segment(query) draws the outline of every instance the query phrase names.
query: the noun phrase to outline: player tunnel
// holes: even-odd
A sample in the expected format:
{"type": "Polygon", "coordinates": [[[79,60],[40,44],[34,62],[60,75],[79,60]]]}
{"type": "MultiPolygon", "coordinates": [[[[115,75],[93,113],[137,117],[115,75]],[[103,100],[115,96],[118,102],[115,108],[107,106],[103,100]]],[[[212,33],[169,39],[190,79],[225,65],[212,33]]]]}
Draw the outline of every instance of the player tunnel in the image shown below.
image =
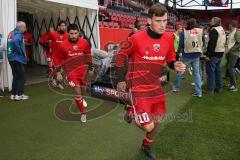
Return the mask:
{"type": "Polygon", "coordinates": [[[44,33],[48,30],[50,26],[56,29],[57,23],[61,20],[65,20],[68,26],[69,23],[74,23],[79,26],[80,30],[84,32],[86,37],[90,40],[92,47],[99,48],[98,23],[97,9],[98,9],[97,3],[92,3],[95,1],[80,0],[82,1],[76,0],[17,0],[17,4],[18,20],[22,20],[26,22],[30,31],[33,35],[33,42],[34,44],[32,50],[34,62],[38,64],[46,64],[45,56],[44,56],[42,47],[39,44],[39,39],[40,35],[44,33]]]}
{"type": "MultiPolygon", "coordinates": [[[[97,0],[37,0],[5,0],[0,2],[0,32],[3,36],[4,49],[6,49],[7,36],[9,32],[13,30],[15,26],[17,21],[21,20],[26,22],[30,32],[33,36],[32,56],[32,60],[34,64],[47,65],[43,49],[39,44],[39,39],[40,35],[44,33],[48,30],[50,26],[57,27],[57,23],[61,20],[64,20],[68,23],[66,24],[73,23],[77,24],[82,31],[84,31],[86,37],[90,40],[92,47],[96,48],[100,47],[99,35],[98,18],[98,4],[97,0]]],[[[6,87],[11,90],[12,75],[11,68],[8,62],[6,53],[3,58],[3,71],[0,80],[0,87],[2,88],[6,87]]]]}

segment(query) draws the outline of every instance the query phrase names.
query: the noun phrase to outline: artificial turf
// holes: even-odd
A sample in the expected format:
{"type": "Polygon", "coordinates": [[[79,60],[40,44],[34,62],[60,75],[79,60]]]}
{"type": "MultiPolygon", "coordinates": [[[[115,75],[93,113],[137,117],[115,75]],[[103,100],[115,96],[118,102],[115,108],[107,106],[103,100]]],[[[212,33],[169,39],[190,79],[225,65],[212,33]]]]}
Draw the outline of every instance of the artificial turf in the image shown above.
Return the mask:
{"type": "MultiPolygon", "coordinates": [[[[46,83],[43,83],[26,87],[26,93],[32,97],[28,100],[19,102],[11,101],[6,98],[0,99],[0,160],[142,160],[146,159],[139,150],[144,133],[135,126],[125,123],[123,119],[123,105],[108,103],[114,108],[108,113],[91,120],[84,125],[77,121],[65,121],[59,120],[55,113],[56,104],[64,99],[70,99],[73,97],[66,95],[57,93],[50,90],[46,83]]],[[[200,99],[191,97],[192,87],[189,87],[189,80],[186,80],[187,84],[183,82],[181,92],[177,94],[169,93],[167,106],[169,115],[174,117],[165,120],[169,123],[163,124],[154,142],[153,146],[160,160],[236,160],[240,159],[240,140],[238,136],[240,135],[240,103],[239,99],[240,93],[232,93],[225,91],[221,95],[205,96],[200,99]],[[176,115],[183,115],[185,114],[190,115],[187,120],[182,118],[176,118],[176,115]],[[182,114],[176,114],[177,112],[182,114]]],[[[87,98],[88,104],[88,110],[94,109],[94,106],[103,102],[99,99],[87,98]]],[[[77,109],[73,106],[69,109],[77,115],[77,109]]]]}

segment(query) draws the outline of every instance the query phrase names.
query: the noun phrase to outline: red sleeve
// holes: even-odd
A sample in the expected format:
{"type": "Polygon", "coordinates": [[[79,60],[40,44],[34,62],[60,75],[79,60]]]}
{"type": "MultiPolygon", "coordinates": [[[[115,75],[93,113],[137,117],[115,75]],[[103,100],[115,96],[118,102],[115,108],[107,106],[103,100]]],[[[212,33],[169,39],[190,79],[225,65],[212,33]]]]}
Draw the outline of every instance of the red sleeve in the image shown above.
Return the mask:
{"type": "Polygon", "coordinates": [[[173,37],[169,37],[169,44],[170,42],[169,50],[168,54],[166,58],[166,61],[168,65],[173,61],[176,61],[176,54],[174,46],[174,38],[173,37]]]}
{"type": "Polygon", "coordinates": [[[32,43],[33,42],[33,38],[31,33],[29,33],[29,42],[32,43]]]}
{"type": "Polygon", "coordinates": [[[124,65],[129,56],[134,53],[135,47],[135,45],[134,40],[132,35],[128,40],[122,42],[120,45],[121,48],[116,56],[116,63],[117,67],[124,67],[124,65]]]}
{"type": "Polygon", "coordinates": [[[63,43],[59,46],[61,47],[58,47],[56,52],[53,53],[53,57],[55,57],[53,59],[55,67],[57,67],[57,68],[61,66],[64,61],[65,51],[64,47],[64,43],[63,43]]]}

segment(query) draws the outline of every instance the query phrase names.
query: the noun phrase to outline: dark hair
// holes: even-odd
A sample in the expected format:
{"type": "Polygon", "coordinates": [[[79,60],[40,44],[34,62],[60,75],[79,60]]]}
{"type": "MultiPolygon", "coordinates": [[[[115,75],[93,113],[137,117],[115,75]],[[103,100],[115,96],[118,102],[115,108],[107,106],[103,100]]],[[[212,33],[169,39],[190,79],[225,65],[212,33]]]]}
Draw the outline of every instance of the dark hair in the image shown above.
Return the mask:
{"type": "Polygon", "coordinates": [[[229,26],[230,25],[235,28],[239,27],[238,26],[238,22],[235,20],[233,20],[229,22],[229,26]]]}
{"type": "Polygon", "coordinates": [[[151,18],[154,16],[162,17],[163,16],[168,12],[165,6],[159,3],[154,4],[149,10],[148,13],[148,17],[151,18]]]}
{"type": "Polygon", "coordinates": [[[176,29],[177,30],[183,27],[181,26],[183,25],[178,24],[177,23],[175,27],[176,29]]]}
{"type": "Polygon", "coordinates": [[[214,20],[214,25],[220,26],[221,24],[221,18],[217,17],[213,17],[212,19],[214,20]]]}
{"type": "Polygon", "coordinates": [[[79,29],[77,25],[75,24],[69,24],[69,26],[67,28],[67,32],[69,32],[71,30],[75,30],[79,31],[79,29]]]}
{"type": "Polygon", "coordinates": [[[64,23],[66,26],[66,21],[62,20],[60,20],[57,25],[58,26],[62,26],[60,25],[64,23]]]}
{"type": "Polygon", "coordinates": [[[187,27],[194,28],[192,27],[196,27],[197,23],[195,18],[191,18],[187,20],[187,27]]]}

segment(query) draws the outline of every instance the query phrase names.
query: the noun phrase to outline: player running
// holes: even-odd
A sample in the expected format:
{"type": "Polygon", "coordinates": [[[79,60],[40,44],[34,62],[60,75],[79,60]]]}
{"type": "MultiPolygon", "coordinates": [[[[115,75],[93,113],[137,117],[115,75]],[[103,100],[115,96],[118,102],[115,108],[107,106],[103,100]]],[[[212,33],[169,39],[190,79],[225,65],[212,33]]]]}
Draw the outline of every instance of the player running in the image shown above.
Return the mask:
{"type": "Polygon", "coordinates": [[[88,77],[92,77],[93,73],[92,60],[91,53],[91,49],[88,42],[84,39],[79,37],[79,29],[77,25],[75,24],[70,24],[67,30],[69,34],[68,40],[65,40],[59,47],[57,51],[57,53],[54,59],[54,63],[56,68],[57,74],[57,78],[60,82],[63,78],[60,71],[61,69],[62,68],[67,77],[67,79],[71,87],[73,88],[74,92],[75,102],[81,113],[81,122],[85,123],[87,121],[85,107],[84,103],[85,103],[82,97],[83,93],[83,89],[86,85],[86,81],[85,78],[88,71],[88,77]]]}
{"type": "Polygon", "coordinates": [[[53,68],[52,55],[52,50],[50,46],[51,46],[51,42],[50,37],[51,32],[54,32],[54,28],[52,27],[50,27],[49,30],[50,31],[48,31],[41,36],[39,40],[39,43],[43,46],[46,58],[48,65],[48,74],[52,74],[54,70],[53,68]]]}
{"type": "Polygon", "coordinates": [[[149,10],[149,14],[148,23],[151,25],[145,30],[140,31],[130,37],[129,42],[119,52],[116,58],[116,63],[118,68],[119,80],[116,88],[120,91],[125,91],[127,87],[129,91],[132,103],[135,116],[135,119],[146,133],[146,136],[143,141],[141,148],[144,153],[149,159],[154,160],[156,159],[156,154],[152,150],[150,146],[153,141],[153,139],[157,132],[159,125],[161,115],[162,117],[166,112],[166,98],[159,78],[161,75],[163,64],[167,63],[170,68],[178,72],[184,72],[186,67],[182,62],[176,60],[176,56],[174,47],[174,43],[172,35],[165,32],[167,21],[167,9],[159,3],[152,6],[149,10]],[[125,81],[124,70],[124,64],[127,59],[129,60],[128,67],[128,71],[125,81]]]}
{"type": "MultiPolygon", "coordinates": [[[[57,51],[59,47],[63,41],[68,39],[68,33],[64,30],[66,30],[66,22],[64,21],[60,21],[57,26],[57,31],[52,32],[51,31],[49,40],[51,41],[50,46],[50,47],[52,50],[52,61],[54,62],[55,57],[57,57],[58,53],[57,51]]],[[[56,74],[57,73],[53,72],[53,80],[52,80],[54,88],[55,87],[57,87],[61,89],[64,89],[60,82],[58,81],[56,81],[56,74]]],[[[54,64],[53,64],[54,66],[56,65],[54,64]]]]}

